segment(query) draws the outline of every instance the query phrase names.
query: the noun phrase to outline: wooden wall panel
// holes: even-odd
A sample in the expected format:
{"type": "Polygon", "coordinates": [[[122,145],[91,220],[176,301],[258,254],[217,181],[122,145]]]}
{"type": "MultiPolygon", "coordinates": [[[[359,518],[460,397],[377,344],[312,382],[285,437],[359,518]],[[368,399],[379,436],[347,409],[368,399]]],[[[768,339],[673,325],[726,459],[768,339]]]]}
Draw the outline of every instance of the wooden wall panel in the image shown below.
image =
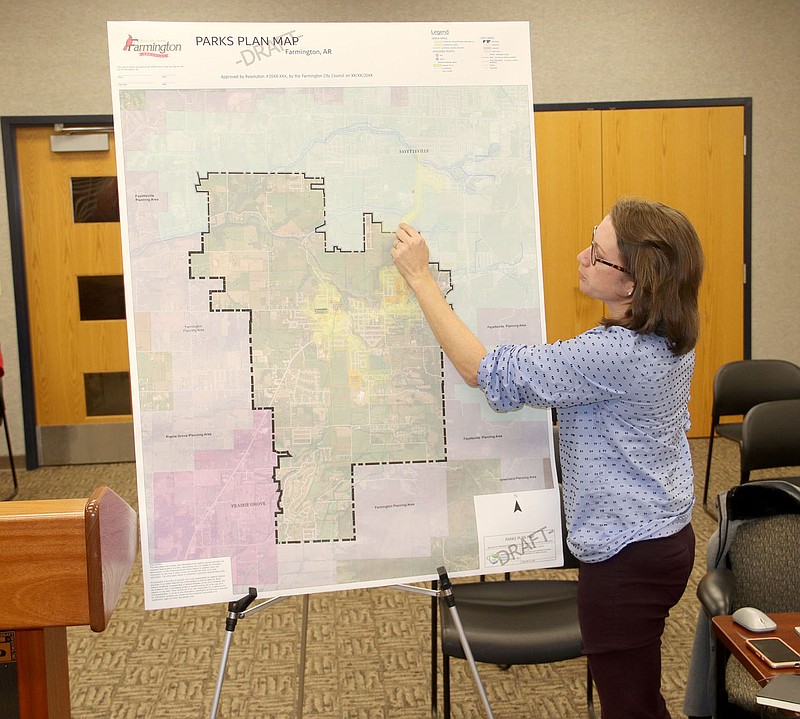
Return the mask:
{"type": "Polygon", "coordinates": [[[700,294],[701,328],[690,408],[693,427],[689,436],[708,436],[710,430],[713,378],[718,367],[725,362],[743,358],[744,348],[744,109],[740,107],[712,107],[609,110],[603,112],[603,204],[607,210],[620,195],[636,195],[663,202],[683,211],[697,228],[705,254],[705,272],[700,294]]]}
{"type": "Polygon", "coordinates": [[[603,218],[602,190],[601,123],[600,113],[589,111],[536,112],[535,122],[538,184],[545,306],[548,341],[564,340],[597,325],[604,311],[603,304],[586,296],[579,290],[577,254],[590,244],[593,226],[603,218]]]}

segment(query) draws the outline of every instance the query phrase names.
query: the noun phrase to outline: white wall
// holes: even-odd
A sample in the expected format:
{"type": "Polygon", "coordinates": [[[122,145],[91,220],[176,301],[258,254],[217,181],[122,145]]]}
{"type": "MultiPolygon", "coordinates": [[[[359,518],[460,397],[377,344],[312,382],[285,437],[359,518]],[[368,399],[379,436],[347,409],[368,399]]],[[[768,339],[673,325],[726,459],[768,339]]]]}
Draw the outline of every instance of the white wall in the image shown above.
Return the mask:
{"type": "MultiPolygon", "coordinates": [[[[800,363],[800,216],[800,4],[799,0],[549,0],[440,1],[352,0],[231,0],[213,3],[206,0],[102,0],[0,0],[0,116],[112,114],[105,25],[107,20],[144,20],[289,22],[449,20],[454,21],[526,20],[531,22],[535,102],[540,103],[634,101],[734,97],[753,97],[752,276],[752,356],[777,357],[800,363]]],[[[0,340],[6,364],[5,394],[15,455],[24,450],[14,300],[6,201],[0,204],[0,340]]],[[[403,58],[402,32],[397,35],[397,54],[403,58]]],[[[0,195],[5,196],[5,178],[0,172],[0,195]]]]}

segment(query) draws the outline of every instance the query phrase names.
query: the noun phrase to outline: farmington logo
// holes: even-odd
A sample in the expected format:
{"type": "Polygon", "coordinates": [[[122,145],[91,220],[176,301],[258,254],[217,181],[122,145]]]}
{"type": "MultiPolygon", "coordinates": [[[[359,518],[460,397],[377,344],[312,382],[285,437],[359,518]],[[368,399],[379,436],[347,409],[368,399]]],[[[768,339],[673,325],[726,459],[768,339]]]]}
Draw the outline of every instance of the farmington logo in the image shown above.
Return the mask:
{"type": "Polygon", "coordinates": [[[140,54],[140,56],[147,56],[163,58],[168,57],[170,52],[177,52],[182,49],[180,44],[168,42],[143,42],[129,34],[122,50],[140,54]]]}

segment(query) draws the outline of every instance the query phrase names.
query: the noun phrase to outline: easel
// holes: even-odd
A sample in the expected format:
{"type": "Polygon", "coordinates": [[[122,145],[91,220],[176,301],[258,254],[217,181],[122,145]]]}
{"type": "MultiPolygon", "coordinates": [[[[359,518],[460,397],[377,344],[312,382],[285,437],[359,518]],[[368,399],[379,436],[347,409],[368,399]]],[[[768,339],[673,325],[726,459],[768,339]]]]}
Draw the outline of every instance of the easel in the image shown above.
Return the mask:
{"type": "MultiPolygon", "coordinates": [[[[464,653],[472,672],[488,719],[494,719],[493,714],[472,653],[457,610],[451,582],[444,566],[437,568],[439,579],[438,589],[427,590],[423,588],[407,585],[393,585],[398,589],[418,593],[426,594],[435,598],[443,598],[452,616],[453,623],[457,630],[464,653]]],[[[435,706],[433,712],[435,716],[435,706]]]]}
{"type": "MultiPolygon", "coordinates": [[[[439,578],[438,587],[429,589],[410,585],[389,585],[399,590],[432,596],[434,608],[436,600],[442,598],[449,609],[458,632],[463,650],[469,664],[485,709],[487,719],[494,719],[477,667],[457,611],[451,582],[444,566],[437,568],[439,578]]],[[[231,642],[238,620],[256,613],[286,598],[282,597],[271,598],[253,607],[249,606],[257,597],[257,590],[251,586],[247,595],[228,603],[228,613],[226,619],[226,633],[210,718],[216,719],[231,642]]],[[[303,612],[301,628],[300,671],[300,681],[296,706],[296,718],[302,719],[304,695],[305,661],[307,639],[309,594],[303,597],[303,612]]],[[[432,716],[436,717],[436,707],[432,705],[432,716]]],[[[435,635],[431,641],[436,641],[435,635]]]]}
{"type": "MultiPolygon", "coordinates": [[[[276,597],[264,601],[253,607],[249,608],[250,604],[257,598],[257,589],[251,586],[247,595],[228,603],[228,613],[226,619],[226,632],[225,639],[210,717],[216,719],[228,658],[231,642],[238,620],[257,613],[287,598],[286,596],[276,597]]],[[[296,713],[297,718],[302,717],[302,710],[304,695],[305,658],[307,642],[308,610],[309,606],[309,595],[305,594],[303,598],[303,606],[301,630],[301,646],[299,662],[300,668],[300,683],[297,702],[296,713]]]]}
{"type": "MultiPolygon", "coordinates": [[[[13,482],[13,489],[11,495],[2,499],[6,500],[12,500],[17,496],[19,488],[8,426],[5,406],[3,394],[2,379],[0,379],[0,422],[3,426],[8,454],[9,464],[13,482]]],[[[0,378],[3,374],[2,367],[2,357],[0,357],[0,378]]]]}

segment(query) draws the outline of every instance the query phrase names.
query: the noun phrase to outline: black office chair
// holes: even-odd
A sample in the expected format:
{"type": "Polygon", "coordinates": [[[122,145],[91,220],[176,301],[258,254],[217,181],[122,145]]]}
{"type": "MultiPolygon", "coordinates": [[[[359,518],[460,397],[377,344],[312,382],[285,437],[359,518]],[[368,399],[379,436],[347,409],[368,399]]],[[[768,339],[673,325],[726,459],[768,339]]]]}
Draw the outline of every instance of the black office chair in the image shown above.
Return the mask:
{"type": "MultiPolygon", "coordinates": [[[[477,581],[452,585],[455,605],[471,651],[476,662],[491,663],[506,668],[516,664],[537,664],[555,662],[582,657],[582,638],[578,622],[577,601],[577,581],[572,579],[556,580],[535,579],[511,580],[508,574],[503,581],[477,581]]],[[[440,604],[444,719],[449,719],[451,706],[450,687],[450,657],[465,658],[459,635],[450,612],[442,600],[440,604]]],[[[588,717],[595,718],[592,676],[587,662],[586,696],[588,717]]],[[[564,544],[565,569],[576,569],[579,563],[566,546],[562,511],[562,540],[564,544]]],[[[432,707],[436,707],[436,661],[432,664],[432,707]]]]}
{"type": "MultiPolygon", "coordinates": [[[[741,474],[740,483],[744,484],[750,481],[752,471],[772,468],[800,466],[800,399],[792,399],[766,402],[755,406],[745,415],[742,427],[741,456],[740,468],[741,474]]],[[[796,480],[800,483],[800,476],[796,480]]]]}
{"type": "MultiPolygon", "coordinates": [[[[790,612],[800,610],[800,554],[797,550],[797,538],[800,534],[800,487],[795,481],[777,480],[762,480],[733,487],[718,497],[719,528],[711,540],[712,553],[716,553],[715,568],[708,571],[698,584],[697,595],[708,618],[731,614],[740,606],[754,606],[767,613],[790,612]]],[[[754,696],[760,687],[737,660],[732,660],[723,645],[714,638],[715,663],[713,668],[716,717],[723,718],[786,716],[756,705],[754,696]]]]}
{"type": "Polygon", "coordinates": [[[712,415],[703,496],[703,506],[707,507],[711,465],[715,433],[722,438],[734,441],[741,446],[742,434],[742,422],[721,423],[721,417],[736,415],[744,415],[757,404],[775,400],[800,398],[800,367],[786,360],[761,359],[736,361],[723,364],[716,373],[714,381],[712,415]]]}

